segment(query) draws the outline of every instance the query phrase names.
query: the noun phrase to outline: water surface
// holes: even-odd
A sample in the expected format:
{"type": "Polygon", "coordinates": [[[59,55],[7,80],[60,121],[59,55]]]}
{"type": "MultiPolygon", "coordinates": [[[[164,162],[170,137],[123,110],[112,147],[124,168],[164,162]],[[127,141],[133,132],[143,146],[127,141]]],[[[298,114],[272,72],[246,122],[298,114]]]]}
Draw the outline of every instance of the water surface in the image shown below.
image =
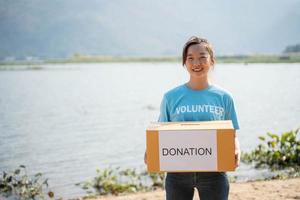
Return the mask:
{"type": "MultiPolygon", "coordinates": [[[[103,64],[72,64],[42,65],[43,70],[0,71],[0,170],[13,170],[20,164],[26,165],[30,173],[41,172],[50,179],[49,184],[58,195],[65,197],[76,197],[85,193],[75,183],[94,177],[96,168],[100,167],[115,166],[143,168],[143,155],[145,148],[145,129],[151,121],[156,121],[159,113],[159,105],[164,92],[187,81],[188,76],[181,64],[171,63],[107,63],[103,64]]],[[[212,77],[213,83],[225,88],[232,93],[235,101],[241,129],[238,133],[242,150],[246,151],[254,148],[258,142],[257,137],[264,134],[268,131],[278,133],[300,127],[300,64],[220,64],[215,67],[212,77]]],[[[242,165],[240,169],[233,174],[245,179],[266,174],[267,171],[255,171],[251,167],[242,165]]]]}

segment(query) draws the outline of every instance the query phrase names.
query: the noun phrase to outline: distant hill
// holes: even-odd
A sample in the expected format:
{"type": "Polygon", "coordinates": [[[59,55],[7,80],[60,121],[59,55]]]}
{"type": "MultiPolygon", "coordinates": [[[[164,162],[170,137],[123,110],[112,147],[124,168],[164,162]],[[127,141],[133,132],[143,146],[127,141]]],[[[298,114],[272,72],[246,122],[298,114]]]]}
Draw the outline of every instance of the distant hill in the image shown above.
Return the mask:
{"type": "Polygon", "coordinates": [[[90,55],[135,56],[180,55],[182,46],[188,37],[192,35],[201,35],[208,38],[214,45],[218,54],[281,53],[286,47],[300,42],[300,1],[296,0],[277,1],[269,0],[243,0],[235,1],[213,0],[190,0],[186,1],[178,0],[153,0],[149,1],[137,0],[90,0],[86,1],[80,0],[24,0],[14,1],[0,0],[0,58],[11,57],[21,58],[28,56],[35,56],[45,58],[69,57],[75,54],[90,55]]]}

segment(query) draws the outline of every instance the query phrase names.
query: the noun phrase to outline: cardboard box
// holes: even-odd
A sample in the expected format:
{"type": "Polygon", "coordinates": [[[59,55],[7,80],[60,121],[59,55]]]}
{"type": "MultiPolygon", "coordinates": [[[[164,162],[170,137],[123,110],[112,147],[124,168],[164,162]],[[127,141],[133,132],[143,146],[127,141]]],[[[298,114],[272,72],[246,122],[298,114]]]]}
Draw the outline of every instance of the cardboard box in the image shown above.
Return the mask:
{"type": "Polygon", "coordinates": [[[234,144],[235,132],[231,121],[202,121],[200,122],[176,122],[154,123],[149,126],[146,131],[147,168],[149,172],[190,172],[213,171],[235,171],[235,156],[234,154],[235,148],[234,144]]]}

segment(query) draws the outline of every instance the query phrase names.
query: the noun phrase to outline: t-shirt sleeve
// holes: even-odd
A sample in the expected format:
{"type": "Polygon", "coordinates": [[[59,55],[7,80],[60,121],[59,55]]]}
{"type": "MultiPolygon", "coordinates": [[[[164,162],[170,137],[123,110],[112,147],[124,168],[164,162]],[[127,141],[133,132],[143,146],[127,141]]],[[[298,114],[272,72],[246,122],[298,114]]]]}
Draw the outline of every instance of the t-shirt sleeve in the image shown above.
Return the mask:
{"type": "Polygon", "coordinates": [[[233,98],[231,96],[227,96],[225,113],[225,120],[232,120],[233,125],[236,130],[240,129],[239,124],[237,117],[237,116],[236,112],[233,98]]]}
{"type": "Polygon", "coordinates": [[[166,96],[164,94],[160,107],[160,113],[158,121],[161,122],[169,122],[170,120],[168,106],[168,104],[166,96]]]}

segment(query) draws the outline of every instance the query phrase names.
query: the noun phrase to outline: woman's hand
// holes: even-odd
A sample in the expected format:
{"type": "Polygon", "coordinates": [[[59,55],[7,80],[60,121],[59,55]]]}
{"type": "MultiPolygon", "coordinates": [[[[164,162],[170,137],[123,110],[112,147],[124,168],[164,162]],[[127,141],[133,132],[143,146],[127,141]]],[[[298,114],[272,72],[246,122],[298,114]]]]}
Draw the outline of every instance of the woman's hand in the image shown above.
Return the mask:
{"type": "Polygon", "coordinates": [[[240,151],[240,147],[239,142],[237,137],[235,137],[235,167],[237,168],[240,164],[240,156],[241,152],[240,151]]]}
{"type": "Polygon", "coordinates": [[[147,152],[145,151],[144,158],[144,162],[147,166],[147,152]]]}

